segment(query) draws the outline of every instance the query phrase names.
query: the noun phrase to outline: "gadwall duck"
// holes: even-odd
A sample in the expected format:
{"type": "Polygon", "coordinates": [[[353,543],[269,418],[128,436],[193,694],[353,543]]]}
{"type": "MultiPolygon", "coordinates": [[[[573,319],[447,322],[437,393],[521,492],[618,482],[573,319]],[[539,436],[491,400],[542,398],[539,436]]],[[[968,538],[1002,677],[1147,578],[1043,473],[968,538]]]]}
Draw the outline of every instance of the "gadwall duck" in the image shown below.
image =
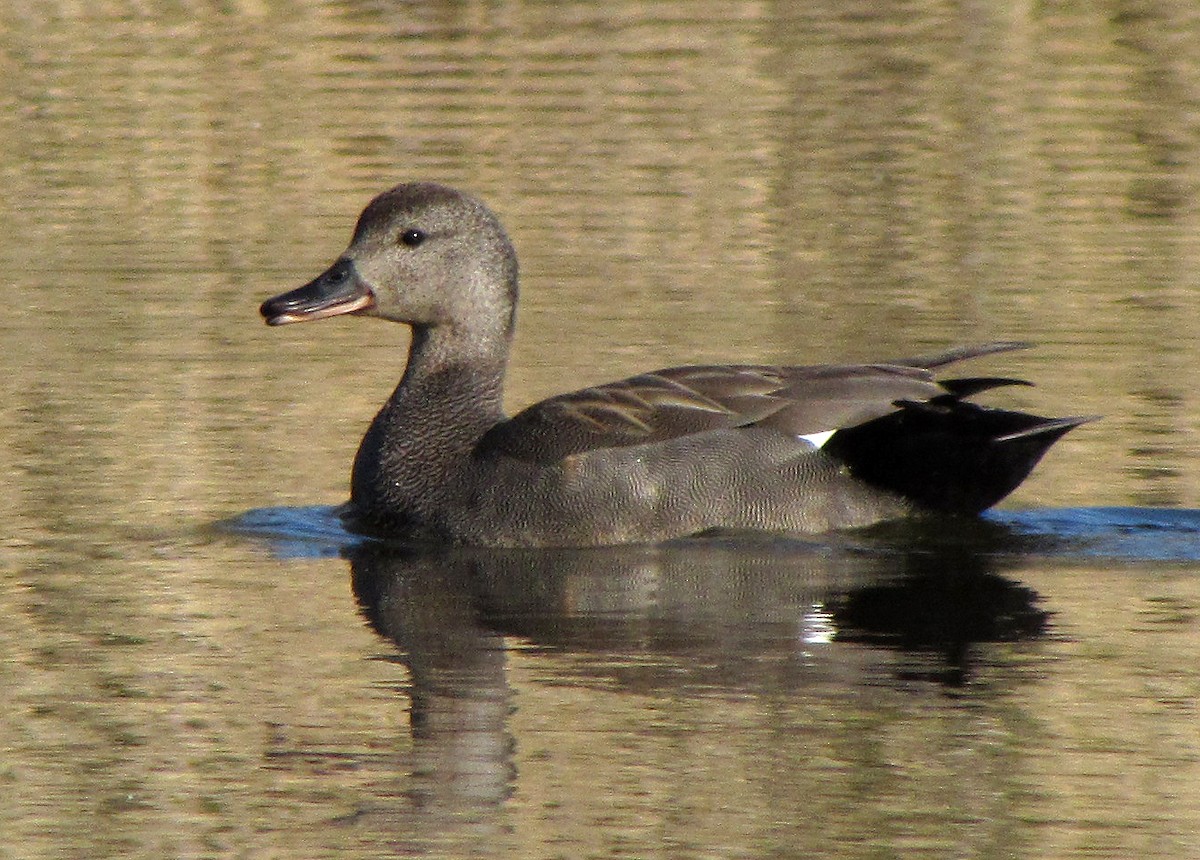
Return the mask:
{"type": "Polygon", "coordinates": [[[514,330],[518,268],[514,248],[494,213],[472,196],[434,183],[399,185],[372,200],[359,218],[349,247],[330,268],[306,285],[264,302],[260,312],[271,326],[349,314],[402,322],[413,330],[407,365],[397,388],[372,422],[355,457],[347,515],[353,528],[390,537],[489,546],[581,546],[658,541],[710,531],[741,530],[811,533],[858,526],[925,512],[976,514],[1009,495],[1059,437],[1088,418],[1049,418],[969,404],[966,397],[997,386],[1029,383],[998,377],[934,379],[933,371],[960,360],[1016,349],[1024,344],[995,343],[877,364],[810,366],[718,365],[675,367],[553,397],[506,418],[501,393],[514,330]]]}

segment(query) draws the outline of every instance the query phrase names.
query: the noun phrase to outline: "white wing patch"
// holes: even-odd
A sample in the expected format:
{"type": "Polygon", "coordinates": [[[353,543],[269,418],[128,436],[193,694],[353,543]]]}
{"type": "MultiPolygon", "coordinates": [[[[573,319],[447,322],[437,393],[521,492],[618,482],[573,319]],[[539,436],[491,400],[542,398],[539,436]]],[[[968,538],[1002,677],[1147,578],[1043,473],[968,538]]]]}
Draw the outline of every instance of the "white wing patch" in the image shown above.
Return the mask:
{"type": "Polygon", "coordinates": [[[815,449],[819,449],[823,447],[828,440],[838,431],[835,430],[826,431],[808,434],[800,434],[797,438],[805,441],[812,445],[815,449]]]}

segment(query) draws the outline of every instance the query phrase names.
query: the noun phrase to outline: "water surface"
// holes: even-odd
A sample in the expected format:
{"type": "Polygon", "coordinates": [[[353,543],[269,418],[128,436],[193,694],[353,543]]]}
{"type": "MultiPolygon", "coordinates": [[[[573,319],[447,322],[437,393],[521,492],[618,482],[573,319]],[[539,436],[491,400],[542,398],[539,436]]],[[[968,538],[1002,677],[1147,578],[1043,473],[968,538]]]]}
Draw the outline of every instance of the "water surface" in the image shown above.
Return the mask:
{"type": "Polygon", "coordinates": [[[7,712],[0,734],[0,857],[1182,857],[1199,855],[1200,461],[1197,100],[1200,95],[1200,28],[1189,1],[1157,0],[1093,9],[1081,4],[663,3],[105,2],[12,2],[0,14],[0,259],[7,274],[0,360],[0,506],[0,684],[7,712]],[[260,300],[311,278],[341,251],[360,207],[378,190],[405,179],[435,179],[474,189],[500,212],[521,254],[524,294],[507,399],[513,408],[557,391],[686,361],[811,362],[910,355],[974,340],[1027,339],[1038,349],[980,361],[971,370],[1036,379],[1038,388],[996,392],[990,401],[1048,414],[1104,414],[1062,441],[1010,502],[980,523],[949,522],[810,539],[727,540],[563,554],[431,552],[351,540],[333,517],[361,431],[400,373],[406,336],[400,327],[349,319],[268,331],[255,314],[260,300]]]}

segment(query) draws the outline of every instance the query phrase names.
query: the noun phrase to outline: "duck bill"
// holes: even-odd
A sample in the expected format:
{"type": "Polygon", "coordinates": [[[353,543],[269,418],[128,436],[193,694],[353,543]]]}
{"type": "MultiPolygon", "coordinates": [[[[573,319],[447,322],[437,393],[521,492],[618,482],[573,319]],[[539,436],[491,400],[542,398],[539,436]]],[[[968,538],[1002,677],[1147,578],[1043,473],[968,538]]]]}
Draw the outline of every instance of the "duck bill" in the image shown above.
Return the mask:
{"type": "Polygon", "coordinates": [[[375,296],[359,276],[352,261],[347,259],[340,259],[328,269],[308,284],[270,299],[261,305],[260,312],[268,324],[274,326],[320,319],[345,314],[362,313],[375,307],[375,296]]]}

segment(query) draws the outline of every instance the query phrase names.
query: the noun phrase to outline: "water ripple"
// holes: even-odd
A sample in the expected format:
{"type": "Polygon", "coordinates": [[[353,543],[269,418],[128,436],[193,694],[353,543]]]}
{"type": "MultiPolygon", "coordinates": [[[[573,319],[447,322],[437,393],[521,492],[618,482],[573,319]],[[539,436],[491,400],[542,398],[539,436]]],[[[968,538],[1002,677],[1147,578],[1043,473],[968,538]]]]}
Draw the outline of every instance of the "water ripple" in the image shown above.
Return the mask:
{"type": "MultiPolygon", "coordinates": [[[[1047,556],[1088,559],[1107,558],[1129,561],[1170,561],[1187,562],[1200,560],[1200,510],[1130,507],[1083,507],[992,511],[982,519],[986,540],[955,530],[962,539],[989,555],[1047,556]]],[[[370,540],[345,528],[334,506],[256,508],[217,525],[223,531],[267,540],[276,554],[284,558],[336,557],[348,548],[370,540]]],[[[894,543],[915,532],[887,530],[887,543],[894,543]]],[[[821,540],[806,539],[799,544],[810,549],[821,540]]],[[[762,546],[762,536],[746,539],[751,545],[762,546]]],[[[835,545],[844,546],[843,535],[832,540],[835,545]]],[[[726,547],[729,539],[702,538],[698,540],[718,540],[726,547]]]]}
{"type": "Polygon", "coordinates": [[[369,539],[347,530],[339,515],[339,506],[316,506],[274,507],[252,509],[236,517],[216,524],[218,530],[268,541],[276,555],[282,558],[321,558],[338,557],[346,549],[369,539]]]}
{"type": "Polygon", "coordinates": [[[1126,507],[1087,507],[990,512],[986,519],[1010,529],[1019,536],[1033,539],[1036,546],[1035,552],[1091,558],[1101,557],[1134,561],[1176,561],[1183,562],[1200,560],[1200,511],[1189,509],[1126,507]]]}

